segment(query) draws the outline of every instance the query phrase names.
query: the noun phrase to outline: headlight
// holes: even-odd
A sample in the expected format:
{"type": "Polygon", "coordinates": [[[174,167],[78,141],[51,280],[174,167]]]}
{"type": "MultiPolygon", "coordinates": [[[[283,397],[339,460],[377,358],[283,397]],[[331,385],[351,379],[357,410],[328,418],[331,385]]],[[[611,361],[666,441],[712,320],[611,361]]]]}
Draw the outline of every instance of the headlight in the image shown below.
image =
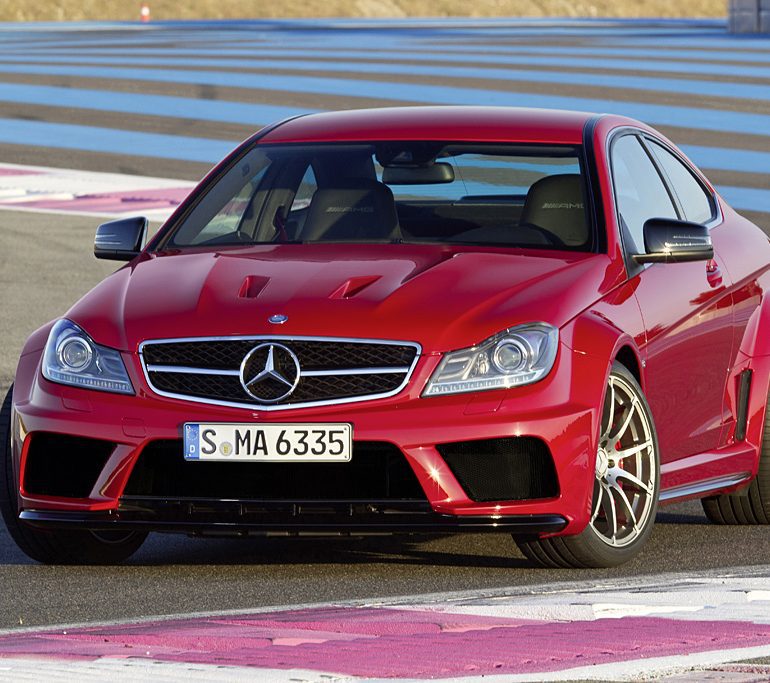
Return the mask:
{"type": "Polygon", "coordinates": [[[45,378],[53,382],[102,391],[129,394],[133,395],[134,391],[119,352],[113,349],[98,345],[79,327],[70,321],[64,319],[57,322],[52,328],[45,348],[42,371],[45,378]]]}
{"type": "Polygon", "coordinates": [[[544,323],[534,323],[505,330],[475,347],[447,353],[433,374],[422,396],[431,396],[514,387],[535,382],[546,376],[554,364],[558,345],[558,329],[544,323]]]}

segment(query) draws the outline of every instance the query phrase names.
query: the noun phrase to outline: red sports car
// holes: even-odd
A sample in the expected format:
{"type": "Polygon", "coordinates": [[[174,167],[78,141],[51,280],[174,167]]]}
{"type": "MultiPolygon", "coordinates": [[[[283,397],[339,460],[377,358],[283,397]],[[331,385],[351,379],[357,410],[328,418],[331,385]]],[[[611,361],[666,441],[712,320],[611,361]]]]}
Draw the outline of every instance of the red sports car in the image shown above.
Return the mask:
{"type": "Polygon", "coordinates": [[[667,138],[639,122],[616,116],[525,109],[442,107],[351,111],[298,117],[261,130],[212,170],[147,245],[145,218],[112,221],[96,231],[95,256],[128,262],[73,306],[66,315],[31,334],[0,416],[0,504],[9,531],[24,553],[42,562],[116,562],[136,551],[149,531],[218,535],[481,531],[508,532],[531,561],[552,567],[614,566],[636,555],[650,535],[658,503],[701,497],[708,518],[721,524],[767,524],[770,517],[770,436],[764,428],[770,371],[770,245],[764,232],[728,207],[703,176],[667,138]]]}

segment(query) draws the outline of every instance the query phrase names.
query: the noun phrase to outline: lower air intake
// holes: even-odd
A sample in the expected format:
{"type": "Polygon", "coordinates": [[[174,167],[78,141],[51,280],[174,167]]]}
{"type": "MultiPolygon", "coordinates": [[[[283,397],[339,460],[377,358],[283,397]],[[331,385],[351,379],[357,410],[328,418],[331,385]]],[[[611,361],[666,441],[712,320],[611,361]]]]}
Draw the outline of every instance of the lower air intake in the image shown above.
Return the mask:
{"type": "Polygon", "coordinates": [[[438,444],[437,449],[470,499],[477,502],[524,500],[556,497],[559,492],[557,476],[549,449],[542,440],[532,437],[505,438],[438,444]]]}
{"type": "Polygon", "coordinates": [[[323,500],[349,501],[354,500],[426,500],[425,495],[413,471],[402,452],[394,445],[382,442],[354,442],[352,461],[345,463],[188,462],[184,460],[182,440],[157,440],[149,443],[143,450],[133,470],[124,495],[174,498],[203,498],[225,500],[274,500],[278,501],[323,500]]]}
{"type": "Polygon", "coordinates": [[[90,495],[95,484],[115,446],[112,442],[60,434],[39,432],[32,435],[24,472],[24,487],[27,493],[35,495],[45,495],[61,497],[84,498],[90,495]]]}

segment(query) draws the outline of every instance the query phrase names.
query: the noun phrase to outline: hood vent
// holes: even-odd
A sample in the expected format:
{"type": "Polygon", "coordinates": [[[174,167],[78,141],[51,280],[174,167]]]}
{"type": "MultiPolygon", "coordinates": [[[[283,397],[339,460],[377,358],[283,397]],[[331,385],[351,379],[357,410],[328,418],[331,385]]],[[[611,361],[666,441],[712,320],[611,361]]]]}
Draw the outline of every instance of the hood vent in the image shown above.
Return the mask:
{"type": "Polygon", "coordinates": [[[379,280],[381,276],[357,276],[349,279],[341,285],[331,294],[329,298],[334,299],[351,299],[375,282],[379,280]]]}
{"type": "Polygon", "coordinates": [[[268,283],[271,278],[260,276],[252,275],[245,277],[238,293],[239,298],[257,298],[268,283]]]}

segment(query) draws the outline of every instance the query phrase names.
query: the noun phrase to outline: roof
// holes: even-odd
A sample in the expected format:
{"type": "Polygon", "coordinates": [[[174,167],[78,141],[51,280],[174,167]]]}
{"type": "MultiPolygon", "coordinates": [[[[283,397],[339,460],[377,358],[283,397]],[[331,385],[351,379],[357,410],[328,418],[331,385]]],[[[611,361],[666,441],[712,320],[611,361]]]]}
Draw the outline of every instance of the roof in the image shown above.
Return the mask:
{"type": "Polygon", "coordinates": [[[266,134],[259,142],[322,142],[343,141],[422,140],[484,142],[512,141],[524,143],[581,144],[584,124],[595,115],[583,112],[524,108],[457,106],[429,106],[350,110],[307,115],[288,120],[266,134]]]}

